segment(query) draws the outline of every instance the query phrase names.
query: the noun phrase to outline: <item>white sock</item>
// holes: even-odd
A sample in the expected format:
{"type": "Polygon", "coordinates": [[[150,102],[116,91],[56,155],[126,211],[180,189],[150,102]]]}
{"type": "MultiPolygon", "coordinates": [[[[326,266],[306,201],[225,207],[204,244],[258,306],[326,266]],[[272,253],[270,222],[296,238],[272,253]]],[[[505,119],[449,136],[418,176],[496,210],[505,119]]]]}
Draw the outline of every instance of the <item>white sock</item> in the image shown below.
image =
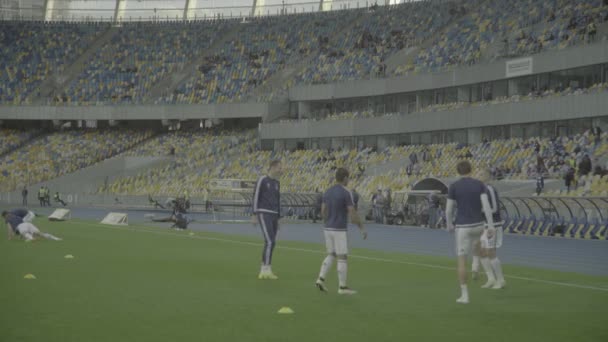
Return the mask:
{"type": "Polygon", "coordinates": [[[320,279],[325,280],[326,276],[333,264],[335,257],[332,255],[327,255],[322,264],[321,267],[320,271],[319,276],[320,279]]]}
{"type": "Polygon", "coordinates": [[[346,287],[347,277],[347,262],[348,261],[339,259],[337,262],[337,267],[339,283],[339,287],[341,288],[346,287]]]}
{"type": "Polygon", "coordinates": [[[489,258],[485,257],[486,258],[481,258],[481,264],[483,268],[485,273],[486,273],[488,282],[495,282],[496,279],[493,272],[491,263],[489,258]]]}
{"type": "Polygon", "coordinates": [[[270,273],[271,271],[270,265],[266,265],[262,264],[260,272],[263,273],[270,273]]]}
{"type": "Polygon", "coordinates": [[[472,259],[472,272],[477,272],[479,271],[480,257],[478,256],[473,256],[472,259]]]}
{"type": "Polygon", "coordinates": [[[56,241],[61,240],[61,239],[48,233],[40,233],[40,235],[47,239],[54,240],[56,241]]]}
{"type": "Polygon", "coordinates": [[[462,285],[460,285],[461,289],[461,298],[465,298],[468,299],[469,297],[468,292],[468,288],[466,284],[462,285]]]}
{"type": "Polygon", "coordinates": [[[498,281],[502,283],[504,283],[505,282],[503,273],[500,260],[497,258],[495,258],[491,260],[491,265],[494,272],[498,281]]]}

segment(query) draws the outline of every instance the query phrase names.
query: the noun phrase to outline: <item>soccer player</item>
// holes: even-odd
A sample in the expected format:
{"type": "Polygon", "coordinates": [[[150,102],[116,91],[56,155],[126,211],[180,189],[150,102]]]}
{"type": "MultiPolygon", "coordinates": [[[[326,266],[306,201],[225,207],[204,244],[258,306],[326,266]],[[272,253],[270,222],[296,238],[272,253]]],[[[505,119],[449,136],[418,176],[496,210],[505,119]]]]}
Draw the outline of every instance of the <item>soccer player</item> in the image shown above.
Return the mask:
{"type": "Polygon", "coordinates": [[[487,276],[487,283],[482,286],[482,288],[503,289],[506,284],[502,270],[501,263],[496,254],[496,250],[501,247],[503,238],[503,226],[504,222],[501,217],[498,205],[499,201],[499,197],[498,193],[494,187],[487,183],[490,178],[489,171],[485,170],[480,174],[480,180],[486,182],[487,191],[492,213],[493,222],[495,231],[493,235],[488,234],[488,229],[481,235],[481,264],[487,276]]]}
{"type": "Polygon", "coordinates": [[[270,164],[268,175],[260,177],[257,181],[253,199],[253,211],[254,215],[253,220],[260,225],[263,235],[265,241],[262,256],[262,264],[258,279],[270,279],[274,280],[279,278],[272,272],[271,264],[273,252],[276,242],[276,236],[279,229],[279,222],[281,206],[280,205],[280,183],[279,179],[283,172],[281,160],[273,160],[270,164]]]}
{"type": "Polygon", "coordinates": [[[456,251],[458,262],[458,274],[461,290],[461,297],[457,299],[457,303],[465,304],[469,303],[469,297],[467,284],[466,263],[467,257],[471,252],[472,243],[479,240],[485,228],[489,237],[493,236],[494,224],[485,184],[478,180],[471,177],[472,167],[469,161],[464,160],[457,163],[457,171],[461,178],[449,186],[447,203],[446,207],[447,225],[449,231],[456,230],[456,251]],[[483,215],[484,213],[488,224],[486,228],[483,215]],[[453,218],[456,210],[456,217],[454,222],[453,218]],[[454,211],[454,205],[458,206],[454,211]]]}
{"type": "Polygon", "coordinates": [[[343,168],[339,168],[336,172],[336,184],[326,191],[323,197],[322,210],[322,216],[325,224],[324,233],[327,251],[327,255],[322,263],[319,276],[316,282],[317,288],[323,292],[328,292],[325,283],[325,278],[335,259],[337,259],[337,267],[339,283],[338,294],[345,295],[353,295],[357,292],[347,287],[347,256],[348,252],[347,239],[347,231],[348,219],[349,215],[352,223],[357,224],[363,236],[363,240],[367,238],[367,234],[355,208],[355,201],[352,193],[346,188],[349,180],[349,172],[343,168]]]}
{"type": "Polygon", "coordinates": [[[9,211],[3,211],[1,215],[7,225],[8,240],[12,239],[14,235],[18,235],[24,238],[28,242],[34,240],[36,236],[41,236],[45,238],[57,241],[60,241],[61,239],[50,234],[42,232],[35,226],[27,220],[31,218],[33,214],[25,209],[16,209],[9,211]]]}

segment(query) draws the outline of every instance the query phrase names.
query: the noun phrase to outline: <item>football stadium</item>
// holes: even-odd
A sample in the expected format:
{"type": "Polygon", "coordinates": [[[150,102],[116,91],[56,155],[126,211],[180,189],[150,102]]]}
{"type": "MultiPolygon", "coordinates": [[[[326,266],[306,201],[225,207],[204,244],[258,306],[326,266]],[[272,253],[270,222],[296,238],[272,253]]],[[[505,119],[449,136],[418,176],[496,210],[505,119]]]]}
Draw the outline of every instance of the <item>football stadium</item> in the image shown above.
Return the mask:
{"type": "Polygon", "coordinates": [[[608,342],[608,0],[0,0],[0,214],[0,342],[212,341],[463,341],[608,342]]]}

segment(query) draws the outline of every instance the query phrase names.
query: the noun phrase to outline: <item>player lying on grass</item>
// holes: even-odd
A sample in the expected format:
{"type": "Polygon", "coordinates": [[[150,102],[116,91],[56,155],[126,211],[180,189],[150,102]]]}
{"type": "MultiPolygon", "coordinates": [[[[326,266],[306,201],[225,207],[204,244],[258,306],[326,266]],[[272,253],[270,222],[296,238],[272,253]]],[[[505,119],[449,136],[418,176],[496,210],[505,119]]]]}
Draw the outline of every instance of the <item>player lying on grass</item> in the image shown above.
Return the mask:
{"type": "Polygon", "coordinates": [[[347,286],[347,256],[348,252],[347,235],[348,218],[350,217],[352,223],[358,226],[365,240],[367,237],[367,233],[355,208],[355,202],[353,194],[346,188],[349,180],[349,172],[343,168],[339,168],[336,172],[336,184],[332,187],[323,195],[321,212],[325,224],[324,233],[327,251],[327,255],[322,263],[319,276],[316,282],[317,288],[323,292],[327,291],[324,281],[329,270],[332,266],[335,259],[337,259],[337,267],[339,283],[338,294],[352,295],[357,293],[347,286]]]}
{"type": "Polygon", "coordinates": [[[170,222],[174,223],[170,228],[180,229],[184,230],[188,228],[188,224],[192,222],[192,221],[186,214],[178,212],[175,212],[177,213],[173,213],[171,216],[164,218],[152,218],[153,223],[154,222],[170,222]]]}
{"type": "Polygon", "coordinates": [[[8,240],[12,240],[13,236],[17,235],[28,241],[34,240],[37,236],[41,236],[47,239],[60,241],[61,239],[48,233],[41,232],[39,229],[30,222],[23,220],[31,214],[25,209],[15,209],[10,211],[3,211],[1,215],[7,225],[8,240]]]}

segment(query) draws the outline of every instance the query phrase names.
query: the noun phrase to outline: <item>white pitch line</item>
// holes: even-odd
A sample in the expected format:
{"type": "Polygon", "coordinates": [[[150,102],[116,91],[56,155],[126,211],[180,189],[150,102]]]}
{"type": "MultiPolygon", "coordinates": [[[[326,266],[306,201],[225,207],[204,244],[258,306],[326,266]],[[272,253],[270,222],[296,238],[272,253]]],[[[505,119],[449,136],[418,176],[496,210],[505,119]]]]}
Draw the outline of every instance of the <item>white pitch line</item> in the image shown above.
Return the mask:
{"type": "MultiPolygon", "coordinates": [[[[140,229],[121,227],[116,227],[108,226],[107,228],[123,231],[140,232],[144,232],[159,235],[182,237],[204,240],[226,242],[236,244],[260,247],[264,245],[261,243],[251,242],[245,241],[221,238],[201,236],[197,235],[193,236],[174,233],[161,231],[154,231],[146,229],[140,229]]],[[[399,264],[445,270],[455,271],[457,268],[451,267],[424,263],[412,262],[390,259],[349,254],[349,258],[353,258],[365,260],[382,262],[399,264]]],[[[554,281],[525,277],[508,275],[504,278],[521,280],[559,286],[608,292],[608,288],[554,281]]],[[[283,246],[275,246],[280,249],[304,252],[318,254],[326,254],[326,252],[315,250],[302,248],[283,246]]],[[[71,223],[92,225],[98,227],[98,224],[83,222],[76,222],[72,221],[71,223]]]]}

